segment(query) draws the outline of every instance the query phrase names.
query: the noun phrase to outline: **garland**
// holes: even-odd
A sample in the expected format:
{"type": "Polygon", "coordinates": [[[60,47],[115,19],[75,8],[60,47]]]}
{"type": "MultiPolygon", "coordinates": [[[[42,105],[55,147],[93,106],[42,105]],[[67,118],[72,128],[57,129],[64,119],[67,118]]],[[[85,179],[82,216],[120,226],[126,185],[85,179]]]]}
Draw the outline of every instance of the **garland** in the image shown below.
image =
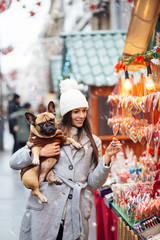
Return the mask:
{"type": "Polygon", "coordinates": [[[124,57],[120,57],[118,60],[118,63],[115,65],[116,73],[119,73],[120,70],[126,71],[127,66],[131,64],[140,64],[149,65],[149,63],[153,57],[153,59],[158,59],[158,54],[160,54],[160,47],[155,47],[155,48],[151,50],[146,52],[138,53],[129,57],[129,58],[124,57]]]}

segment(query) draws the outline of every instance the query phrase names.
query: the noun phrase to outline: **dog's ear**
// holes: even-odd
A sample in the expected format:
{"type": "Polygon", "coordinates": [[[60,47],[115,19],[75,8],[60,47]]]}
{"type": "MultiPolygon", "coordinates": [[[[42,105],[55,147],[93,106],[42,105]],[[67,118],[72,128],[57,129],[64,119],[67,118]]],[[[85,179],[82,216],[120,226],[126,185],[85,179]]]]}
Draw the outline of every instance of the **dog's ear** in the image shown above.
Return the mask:
{"type": "Polygon", "coordinates": [[[26,112],[25,115],[26,119],[30,122],[29,123],[35,126],[35,122],[37,117],[31,113],[30,112],[26,112]]]}
{"type": "Polygon", "coordinates": [[[55,106],[54,102],[52,101],[50,101],[48,105],[48,112],[53,113],[55,115],[56,115],[55,106]]]}

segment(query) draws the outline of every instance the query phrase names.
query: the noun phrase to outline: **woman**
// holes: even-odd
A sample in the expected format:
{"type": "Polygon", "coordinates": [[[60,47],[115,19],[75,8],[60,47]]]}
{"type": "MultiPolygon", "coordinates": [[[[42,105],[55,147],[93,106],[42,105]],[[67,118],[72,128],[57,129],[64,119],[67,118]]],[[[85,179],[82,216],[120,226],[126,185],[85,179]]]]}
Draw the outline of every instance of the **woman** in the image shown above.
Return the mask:
{"type": "MultiPolygon", "coordinates": [[[[58,145],[48,145],[41,150],[41,156],[52,156],[60,153],[59,159],[54,168],[55,177],[62,180],[62,185],[48,184],[48,182],[43,182],[40,186],[40,192],[47,197],[48,201],[47,203],[42,203],[37,197],[30,194],[27,204],[25,213],[22,221],[19,240],[59,240],[63,238],[65,240],[88,240],[88,222],[91,212],[93,192],[90,189],[96,189],[102,186],[106,180],[110,170],[110,166],[111,156],[117,153],[121,150],[121,144],[115,137],[106,150],[105,154],[102,159],[101,146],[101,142],[99,138],[93,135],[87,118],[88,102],[84,96],[78,89],[78,85],[76,81],[72,79],[67,79],[62,81],[60,86],[61,88],[60,109],[62,117],[60,127],[67,136],[73,138],[81,144],[82,148],[77,150],[71,145],[63,146],[60,150],[58,145]]],[[[32,160],[32,155],[30,151],[26,146],[15,153],[11,158],[10,167],[14,169],[21,169],[31,164],[32,160]]]]}

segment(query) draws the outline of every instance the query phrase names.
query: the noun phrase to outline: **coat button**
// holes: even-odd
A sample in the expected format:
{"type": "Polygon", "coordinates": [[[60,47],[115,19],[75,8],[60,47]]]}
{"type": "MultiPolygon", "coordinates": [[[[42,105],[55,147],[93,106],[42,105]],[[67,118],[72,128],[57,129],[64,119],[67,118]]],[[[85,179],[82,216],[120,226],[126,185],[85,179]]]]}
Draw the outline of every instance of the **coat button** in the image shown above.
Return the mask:
{"type": "Polygon", "coordinates": [[[73,165],[69,165],[69,170],[72,170],[73,169],[73,165]]]}
{"type": "Polygon", "coordinates": [[[72,199],[72,194],[69,194],[68,198],[71,199],[72,199]]]}

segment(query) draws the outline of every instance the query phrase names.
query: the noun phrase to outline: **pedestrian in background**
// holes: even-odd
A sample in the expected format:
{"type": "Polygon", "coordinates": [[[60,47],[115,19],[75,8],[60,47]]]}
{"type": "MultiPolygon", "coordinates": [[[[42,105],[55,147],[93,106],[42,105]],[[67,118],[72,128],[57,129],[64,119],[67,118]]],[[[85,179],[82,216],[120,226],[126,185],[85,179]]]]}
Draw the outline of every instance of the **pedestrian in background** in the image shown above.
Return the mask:
{"type": "Polygon", "coordinates": [[[11,119],[10,116],[12,113],[20,109],[20,96],[18,94],[14,93],[12,99],[9,101],[8,106],[8,116],[9,130],[13,137],[14,142],[13,147],[12,153],[16,152],[19,148],[18,147],[16,134],[17,128],[17,124],[15,119],[11,119]]]}
{"type": "MultiPolygon", "coordinates": [[[[91,210],[93,202],[93,189],[97,189],[101,187],[107,179],[110,169],[111,157],[121,150],[121,144],[115,137],[106,150],[105,154],[102,158],[102,151],[101,140],[96,136],[92,134],[90,125],[87,117],[88,107],[88,103],[85,97],[78,89],[78,83],[74,80],[66,79],[61,82],[61,88],[60,109],[62,118],[60,127],[67,137],[71,137],[80,143],[82,147],[78,150],[71,145],[65,145],[61,148],[55,144],[49,144],[42,148],[39,155],[50,157],[60,154],[59,159],[55,165],[54,168],[55,177],[60,179],[62,183],[61,185],[49,184],[45,180],[40,186],[41,193],[47,196],[48,202],[44,203],[40,202],[39,198],[35,196],[31,193],[27,204],[26,211],[22,220],[19,240],[42,240],[46,239],[51,240],[87,240],[89,232],[89,219],[91,215],[91,210]]],[[[10,167],[14,169],[22,169],[32,164],[32,155],[30,150],[26,146],[13,154],[10,160],[10,167]]]]}
{"type": "Polygon", "coordinates": [[[30,132],[30,125],[25,116],[26,111],[27,112],[32,112],[33,114],[33,109],[30,103],[27,102],[18,110],[10,115],[10,119],[16,122],[16,125],[14,127],[16,134],[17,150],[22,147],[25,146],[29,136],[30,132]]]}

